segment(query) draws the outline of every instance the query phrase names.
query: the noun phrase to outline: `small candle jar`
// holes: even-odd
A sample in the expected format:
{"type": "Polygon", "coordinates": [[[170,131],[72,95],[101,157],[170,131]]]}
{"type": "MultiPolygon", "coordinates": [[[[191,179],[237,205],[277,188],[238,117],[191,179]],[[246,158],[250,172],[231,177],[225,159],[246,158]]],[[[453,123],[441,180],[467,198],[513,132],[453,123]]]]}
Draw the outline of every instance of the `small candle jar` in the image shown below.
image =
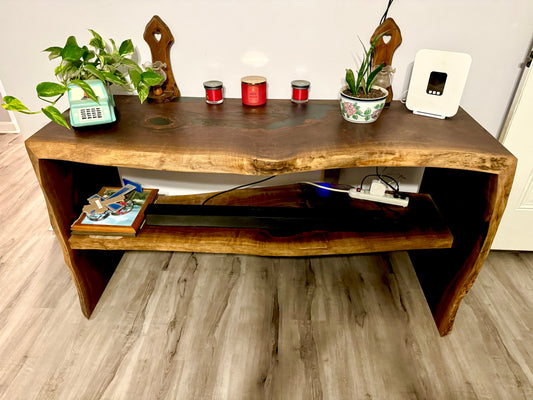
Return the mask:
{"type": "Polygon", "coordinates": [[[310,84],[310,82],[305,80],[295,80],[291,82],[292,88],[292,96],[291,101],[295,103],[308,103],[308,95],[310,84]]]}
{"type": "Polygon", "coordinates": [[[266,94],[266,78],[259,76],[246,76],[241,79],[242,101],[243,105],[254,106],[260,106],[265,104],[267,99],[266,94]]]}
{"type": "Polygon", "coordinates": [[[223,84],[221,81],[211,80],[212,81],[207,81],[203,83],[204,87],[206,91],[206,103],[211,104],[219,104],[223,102],[223,95],[222,90],[223,84]]]}

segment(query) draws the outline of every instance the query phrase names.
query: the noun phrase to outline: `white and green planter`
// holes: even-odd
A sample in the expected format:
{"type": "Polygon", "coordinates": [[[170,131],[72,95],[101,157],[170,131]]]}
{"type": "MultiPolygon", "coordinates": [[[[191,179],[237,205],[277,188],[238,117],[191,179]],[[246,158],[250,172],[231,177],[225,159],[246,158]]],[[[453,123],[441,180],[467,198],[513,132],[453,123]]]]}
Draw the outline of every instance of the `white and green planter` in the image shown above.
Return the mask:
{"type": "Polygon", "coordinates": [[[383,96],[378,98],[360,98],[347,95],[342,92],[349,87],[345,86],[340,90],[340,107],[343,118],[347,121],[355,123],[371,123],[376,121],[384,108],[388,92],[386,89],[376,86],[372,88],[380,90],[383,94],[383,96]]]}

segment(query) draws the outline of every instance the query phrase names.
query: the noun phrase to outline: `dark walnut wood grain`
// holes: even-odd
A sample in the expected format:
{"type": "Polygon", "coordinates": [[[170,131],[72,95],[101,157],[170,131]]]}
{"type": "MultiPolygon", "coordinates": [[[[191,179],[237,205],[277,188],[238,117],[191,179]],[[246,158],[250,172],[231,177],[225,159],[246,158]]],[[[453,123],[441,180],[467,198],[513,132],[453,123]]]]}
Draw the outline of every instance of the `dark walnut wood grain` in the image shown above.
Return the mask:
{"type": "Polygon", "coordinates": [[[453,119],[439,120],[415,116],[398,102],[394,102],[381,119],[371,124],[350,124],[339,118],[339,106],[337,101],[313,101],[306,105],[297,105],[285,100],[268,100],[266,107],[246,107],[237,99],[227,99],[220,105],[208,105],[203,98],[182,98],[178,101],[164,104],[140,104],[134,96],[116,96],[118,121],[113,127],[82,132],[74,132],[48,125],[30,139],[29,144],[40,143],[33,150],[38,158],[58,159],[92,164],[190,172],[219,172],[252,175],[266,175],[326,169],[377,165],[441,167],[476,170],[497,173],[513,162],[509,153],[461,108],[453,119]]]}
{"type": "Polygon", "coordinates": [[[452,119],[440,120],[414,115],[398,102],[393,102],[376,123],[365,125],[351,124],[341,119],[338,101],[313,101],[305,105],[296,105],[287,100],[268,100],[265,107],[244,107],[239,99],[227,99],[218,106],[207,105],[203,98],[181,98],[176,102],[141,105],[135,97],[116,96],[118,121],[114,126],[83,131],[70,131],[50,123],[25,142],[45,196],[52,222],[77,286],[83,311],[89,316],[114,269],[121,252],[126,249],[145,249],[199,251],[227,251],[271,255],[315,255],[408,249],[441,335],[449,333],[462,298],[473,284],[488,253],[509,194],[517,160],[462,109],[452,119]],[[103,186],[117,185],[119,166],[170,171],[233,173],[248,175],[276,175],[294,172],[368,166],[427,167],[421,191],[433,200],[453,238],[439,229],[433,240],[429,231],[416,233],[416,224],[404,228],[404,236],[387,232],[317,233],[309,232],[287,237],[268,237],[264,232],[220,230],[168,229],[152,228],[141,231],[137,238],[118,240],[114,245],[104,241],[70,236],[70,224],[77,218],[88,195],[96,192],[103,186]],[[303,242],[304,250],[298,248],[303,242]]]}

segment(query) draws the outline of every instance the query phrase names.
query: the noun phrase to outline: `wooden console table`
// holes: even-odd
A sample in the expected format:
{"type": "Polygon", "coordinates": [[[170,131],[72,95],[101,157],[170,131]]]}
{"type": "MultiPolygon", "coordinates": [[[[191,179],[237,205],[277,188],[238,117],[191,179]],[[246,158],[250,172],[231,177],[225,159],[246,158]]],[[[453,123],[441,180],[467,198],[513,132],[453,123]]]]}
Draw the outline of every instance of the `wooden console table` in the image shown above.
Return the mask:
{"type": "MultiPolygon", "coordinates": [[[[27,140],[26,147],[45,197],[52,225],[58,237],[78,291],[82,312],[89,317],[125,250],[150,250],[224,252],[280,256],[307,256],[402,250],[408,250],[441,336],[450,333],[461,300],[473,284],[488,253],[510,191],[517,160],[464,111],[447,120],[438,120],[414,115],[398,102],[393,102],[376,123],[365,125],[347,123],[342,119],[337,101],[312,101],[305,105],[296,105],[287,100],[269,100],[266,106],[257,108],[244,107],[238,99],[226,99],[222,105],[210,106],[201,98],[183,98],[173,103],[140,105],[136,97],[116,96],[118,123],[109,127],[84,131],[69,131],[51,123],[27,140]],[[136,237],[110,240],[70,235],[70,226],[79,215],[88,197],[104,186],[120,185],[118,167],[187,172],[235,173],[247,175],[272,175],[317,170],[326,170],[365,166],[426,167],[420,196],[414,196],[408,213],[421,214],[412,220],[425,220],[425,204],[436,205],[442,217],[434,223],[375,232],[310,232],[288,237],[275,237],[265,231],[216,228],[144,227],[136,237]]],[[[282,203],[290,202],[291,192],[297,200],[299,188],[277,191],[282,203]]],[[[238,203],[235,197],[226,197],[227,203],[238,203]]],[[[187,198],[158,200],[182,202],[187,198]]]]}

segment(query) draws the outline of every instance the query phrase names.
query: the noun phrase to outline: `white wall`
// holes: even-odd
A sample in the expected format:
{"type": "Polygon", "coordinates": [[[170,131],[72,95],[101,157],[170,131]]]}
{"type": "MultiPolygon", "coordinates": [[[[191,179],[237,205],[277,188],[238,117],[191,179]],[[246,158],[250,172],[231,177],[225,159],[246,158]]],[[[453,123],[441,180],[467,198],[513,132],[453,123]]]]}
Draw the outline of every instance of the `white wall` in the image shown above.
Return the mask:
{"type": "MultiPolygon", "coordinates": [[[[95,30],[105,38],[132,39],[137,47],[139,62],[150,60],[149,48],[142,38],[145,26],[153,15],[159,15],[172,30],[175,40],[171,53],[174,74],[183,96],[204,96],[203,81],[217,78],[225,83],[227,97],[240,97],[240,78],[245,75],[258,74],[266,76],[269,82],[269,98],[290,98],[290,81],[299,78],[311,81],[310,99],[335,99],[342,84],[345,68],[355,67],[354,59],[361,49],[357,36],[367,43],[387,5],[387,0],[168,0],[150,1],[68,0],[0,0],[0,77],[8,94],[19,97],[31,108],[39,108],[42,103],[34,96],[37,82],[52,80],[55,63],[49,61],[42,50],[53,45],[63,45],[68,35],[75,35],[80,43],[90,39],[89,27],[95,30]]],[[[532,38],[533,0],[395,0],[389,13],[401,29],[403,42],[396,52],[393,61],[396,72],[393,84],[395,98],[399,98],[407,87],[414,57],[418,50],[424,48],[464,52],[471,54],[473,61],[461,105],[494,136],[498,136],[521,71],[521,65],[529,51],[532,38]]],[[[27,138],[48,121],[43,116],[27,116],[16,114],[23,134],[27,138]]]]}

